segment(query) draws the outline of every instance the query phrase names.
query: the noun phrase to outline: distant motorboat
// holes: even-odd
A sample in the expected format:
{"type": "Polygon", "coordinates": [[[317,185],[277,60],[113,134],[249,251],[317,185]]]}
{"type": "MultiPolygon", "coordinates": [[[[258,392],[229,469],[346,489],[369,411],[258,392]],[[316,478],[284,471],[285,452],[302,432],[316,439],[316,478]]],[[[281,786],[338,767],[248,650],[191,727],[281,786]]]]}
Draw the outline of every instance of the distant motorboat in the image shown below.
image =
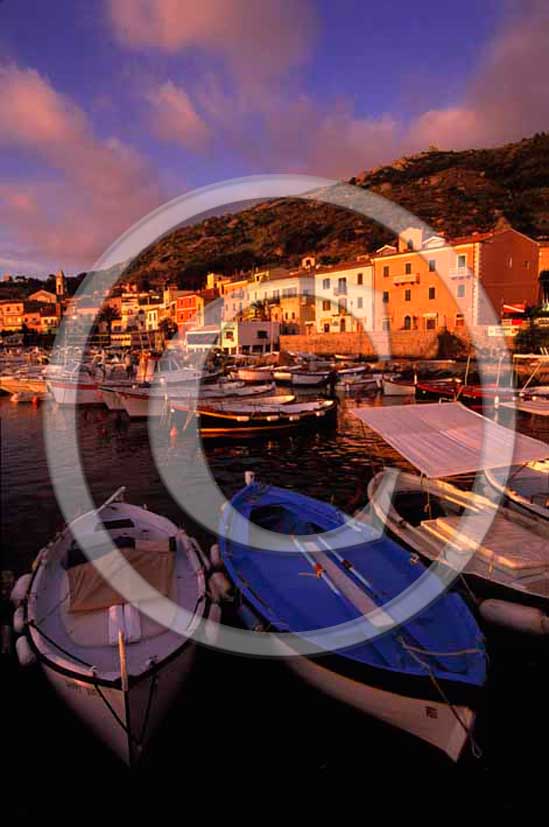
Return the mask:
{"type": "Polygon", "coordinates": [[[37,555],[31,575],[24,575],[16,584],[11,597],[18,606],[13,623],[20,635],[16,646],[19,659],[25,665],[36,659],[50,683],[65,702],[116,755],[128,764],[136,763],[191,670],[196,646],[191,636],[205,618],[215,611],[207,596],[205,571],[198,544],[168,519],[143,508],[121,502],[124,489],[119,489],[99,508],[77,518],[37,555]],[[153,621],[140,607],[165,595],[190,614],[186,633],[182,635],[153,621]],[[111,585],[113,573],[120,575],[121,557],[145,580],[148,586],[131,586],[136,598],[130,603],[111,585]],[[87,537],[86,548],[93,548],[93,563],[85,556],[74,536],[76,530],[87,537]]]}

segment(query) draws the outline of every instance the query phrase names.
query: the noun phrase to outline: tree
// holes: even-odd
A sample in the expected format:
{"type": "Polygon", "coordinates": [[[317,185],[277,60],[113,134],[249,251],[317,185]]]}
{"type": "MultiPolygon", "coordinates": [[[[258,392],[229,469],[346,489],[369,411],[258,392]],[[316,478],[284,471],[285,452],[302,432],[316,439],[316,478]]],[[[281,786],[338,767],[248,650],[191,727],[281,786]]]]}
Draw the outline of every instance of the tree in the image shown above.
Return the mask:
{"type": "Polygon", "coordinates": [[[108,327],[108,332],[110,336],[113,321],[120,319],[120,314],[117,308],[111,305],[106,305],[99,313],[96,321],[98,325],[101,322],[106,322],[108,327]]]}

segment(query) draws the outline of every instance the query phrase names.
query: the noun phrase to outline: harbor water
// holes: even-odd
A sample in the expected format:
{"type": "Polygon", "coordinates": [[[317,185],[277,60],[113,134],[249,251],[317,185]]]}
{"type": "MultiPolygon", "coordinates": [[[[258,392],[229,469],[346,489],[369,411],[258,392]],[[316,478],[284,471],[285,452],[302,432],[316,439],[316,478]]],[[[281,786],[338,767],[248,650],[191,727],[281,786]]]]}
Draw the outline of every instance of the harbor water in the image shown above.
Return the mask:
{"type": "MultiPolygon", "coordinates": [[[[76,818],[79,813],[100,817],[101,802],[109,803],[109,823],[115,815],[174,813],[175,797],[182,794],[181,821],[188,820],[189,789],[211,790],[226,781],[244,799],[258,783],[273,789],[301,784],[303,794],[317,799],[326,784],[335,784],[339,795],[350,790],[394,796],[390,807],[411,806],[410,813],[444,816],[441,807],[467,812],[468,798],[494,816],[502,812],[524,813],[537,803],[546,763],[531,749],[538,736],[543,755],[547,717],[547,645],[524,638],[489,634],[490,678],[479,713],[476,736],[483,752],[480,760],[467,753],[457,767],[420,743],[341,706],[301,683],[282,663],[200,649],[196,670],[138,769],[130,772],[108,753],[54,695],[37,670],[23,673],[12,659],[2,659],[2,695],[3,811],[23,818],[40,813],[56,818],[62,805],[76,818]]],[[[204,448],[212,474],[226,498],[242,487],[245,471],[254,471],[257,478],[330,502],[348,512],[365,503],[368,479],[385,463],[396,460],[348,411],[348,400],[340,407],[337,428],[265,440],[206,442],[204,448]]],[[[42,428],[44,407],[10,404],[8,397],[0,398],[2,450],[2,569],[19,574],[27,570],[40,547],[47,543],[63,523],[49,479],[42,428]]],[[[93,499],[99,504],[120,486],[126,486],[126,500],[163,514],[183,526],[206,547],[215,539],[178,507],[164,486],[150,449],[147,423],[96,407],[77,409],[81,458],[93,499]]],[[[166,428],[164,462],[190,466],[194,451],[181,435],[170,436],[166,428]]],[[[519,429],[529,433],[529,419],[520,417],[519,429]]],[[[62,420],[68,413],[59,407],[51,412],[62,420]]],[[[382,404],[379,399],[361,404],[382,404]]]]}

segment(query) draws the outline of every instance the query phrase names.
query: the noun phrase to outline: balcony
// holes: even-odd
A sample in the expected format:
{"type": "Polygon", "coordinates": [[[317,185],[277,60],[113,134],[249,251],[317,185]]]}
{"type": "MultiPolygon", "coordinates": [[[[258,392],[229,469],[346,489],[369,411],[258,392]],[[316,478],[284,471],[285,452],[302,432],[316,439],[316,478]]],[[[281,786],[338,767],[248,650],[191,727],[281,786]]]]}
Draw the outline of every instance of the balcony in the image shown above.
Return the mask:
{"type": "Polygon", "coordinates": [[[333,295],[336,296],[343,296],[347,295],[347,286],[341,286],[333,289],[333,295]]]}
{"type": "Polygon", "coordinates": [[[450,278],[454,279],[459,278],[468,278],[472,276],[472,271],[467,267],[459,268],[454,268],[450,270],[448,274],[450,278]]]}
{"type": "Polygon", "coordinates": [[[420,276],[417,272],[413,274],[405,274],[393,277],[393,283],[395,286],[407,284],[420,284],[420,276]]]}

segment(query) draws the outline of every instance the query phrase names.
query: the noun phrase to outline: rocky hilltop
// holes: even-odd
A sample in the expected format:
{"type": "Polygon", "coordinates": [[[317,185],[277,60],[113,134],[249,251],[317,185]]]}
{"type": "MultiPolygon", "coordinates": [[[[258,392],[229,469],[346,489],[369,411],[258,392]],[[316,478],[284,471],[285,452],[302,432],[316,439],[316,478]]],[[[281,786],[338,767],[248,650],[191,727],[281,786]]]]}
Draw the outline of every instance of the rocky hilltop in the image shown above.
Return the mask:
{"type": "MultiPolygon", "coordinates": [[[[437,230],[453,238],[476,230],[485,231],[505,221],[533,237],[549,236],[549,133],[542,133],[515,143],[495,148],[460,151],[441,151],[435,148],[359,174],[349,182],[380,194],[410,211],[437,230]]],[[[312,201],[281,199],[251,206],[241,211],[207,217],[192,226],[181,226],[144,251],[131,265],[130,275],[141,282],[170,279],[183,287],[200,287],[208,270],[232,274],[261,264],[296,265],[304,254],[314,254],[321,263],[336,263],[377,248],[390,239],[392,234],[376,223],[348,210],[312,201]]]]}

